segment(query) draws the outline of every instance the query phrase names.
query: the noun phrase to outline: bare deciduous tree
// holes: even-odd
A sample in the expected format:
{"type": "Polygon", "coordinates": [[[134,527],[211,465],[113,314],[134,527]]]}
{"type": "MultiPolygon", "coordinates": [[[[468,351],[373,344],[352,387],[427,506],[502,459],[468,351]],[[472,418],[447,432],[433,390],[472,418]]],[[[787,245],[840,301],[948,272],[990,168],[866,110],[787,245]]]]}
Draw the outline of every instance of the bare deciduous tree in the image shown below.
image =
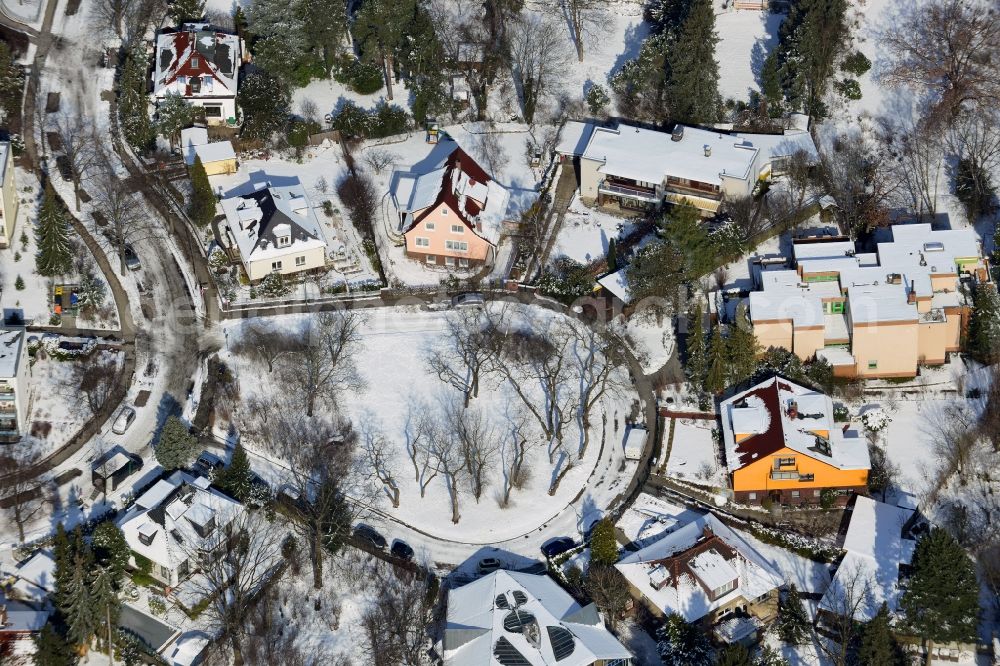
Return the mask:
{"type": "Polygon", "coordinates": [[[525,122],[533,123],[536,108],[547,96],[557,92],[565,71],[571,64],[571,57],[558,25],[548,17],[533,13],[525,13],[514,23],[510,32],[511,53],[514,63],[514,74],[520,89],[525,122]]]}
{"type": "MultiPolygon", "coordinates": [[[[986,106],[961,112],[953,124],[946,140],[950,150],[961,160],[965,160],[970,167],[965,171],[970,179],[975,201],[981,201],[988,198],[994,184],[990,182],[990,175],[1000,170],[1000,111],[986,106]]],[[[969,215],[974,215],[976,211],[971,211],[969,215]]]]}
{"type": "Polygon", "coordinates": [[[437,475],[438,471],[433,453],[433,443],[436,437],[434,424],[427,415],[426,407],[422,408],[411,405],[408,409],[404,427],[405,447],[414,469],[415,480],[419,486],[421,499],[425,496],[426,489],[430,483],[437,475]]]}
{"type": "Polygon", "coordinates": [[[466,474],[473,497],[478,503],[489,480],[489,474],[493,467],[500,447],[500,438],[496,427],[482,411],[476,407],[464,408],[455,401],[449,401],[444,404],[444,410],[442,428],[452,431],[458,440],[461,458],[466,469],[466,474]]]}
{"type": "MultiPolygon", "coordinates": [[[[252,664],[275,664],[280,663],[284,666],[307,666],[322,657],[311,648],[308,659],[298,644],[299,631],[297,626],[278,616],[275,611],[282,604],[274,587],[265,587],[259,600],[255,602],[246,621],[246,637],[243,652],[246,661],[252,664]]],[[[323,663],[329,663],[324,659],[323,663]]]]}
{"type": "Polygon", "coordinates": [[[243,512],[234,520],[229,531],[233,536],[220,539],[219,551],[206,557],[197,549],[186,554],[194,562],[200,562],[201,576],[191,577],[191,585],[209,601],[203,615],[211,627],[219,631],[230,647],[235,666],[244,665],[243,647],[247,634],[247,619],[257,597],[281,560],[281,547],[284,537],[278,523],[269,522],[261,512],[243,512]]]}
{"type": "Polygon", "coordinates": [[[125,18],[129,13],[132,4],[135,0],[98,0],[92,4],[92,11],[101,28],[110,28],[120,39],[123,35],[123,22],[125,18]]]}
{"type": "Polygon", "coordinates": [[[740,240],[745,243],[767,228],[767,219],[762,213],[761,205],[751,196],[741,196],[726,200],[725,209],[729,215],[732,224],[737,231],[740,240]]]}
{"type": "Polygon", "coordinates": [[[613,566],[605,566],[592,563],[588,569],[585,581],[585,588],[589,596],[603,613],[611,629],[616,630],[619,622],[631,598],[627,582],[619,571],[613,566]]]}
{"type": "Polygon", "coordinates": [[[281,357],[298,351],[298,338],[272,326],[265,322],[255,321],[250,325],[246,326],[233,346],[233,353],[246,356],[259,363],[266,363],[268,372],[272,374],[275,361],[281,357]]]}
{"type": "Polygon", "coordinates": [[[368,663],[374,666],[423,666],[426,662],[426,654],[428,643],[426,628],[431,610],[426,586],[420,576],[409,572],[401,571],[395,574],[381,575],[377,581],[378,599],[362,614],[361,623],[366,640],[365,651],[368,663]]]}
{"type": "Polygon", "coordinates": [[[313,318],[308,319],[302,333],[301,345],[289,358],[282,374],[283,380],[292,392],[300,398],[308,416],[312,417],[318,401],[332,404],[338,393],[350,389],[361,389],[363,381],[358,373],[354,358],[360,342],[360,332],[365,320],[364,316],[354,311],[340,310],[323,313],[313,318]]]}
{"type": "Polygon", "coordinates": [[[461,488],[467,476],[468,472],[462,449],[462,443],[456,432],[447,428],[434,428],[433,436],[428,443],[428,449],[432,458],[434,467],[443,477],[448,489],[452,512],[451,521],[456,524],[461,520],[460,505],[461,488]]]}
{"type": "Polygon", "coordinates": [[[925,0],[904,5],[905,10],[879,38],[880,46],[889,53],[889,64],[880,76],[890,85],[901,85],[932,95],[934,124],[950,124],[967,104],[996,108],[1000,103],[1000,80],[996,64],[1000,59],[1000,10],[991,0],[925,0]]]}
{"type": "Polygon", "coordinates": [[[496,352],[496,343],[497,329],[504,315],[494,315],[489,311],[483,311],[473,308],[453,312],[447,319],[448,337],[448,348],[442,348],[438,340],[428,351],[428,365],[438,376],[441,381],[462,391],[464,404],[467,408],[470,400],[478,396],[481,377],[490,368],[496,352]]]}
{"type": "Polygon", "coordinates": [[[3,480],[0,492],[0,504],[10,516],[17,528],[19,541],[23,543],[25,539],[25,528],[41,511],[45,505],[43,485],[30,471],[39,462],[40,456],[34,448],[26,445],[11,446],[0,457],[0,476],[3,480]]]}
{"type": "Polygon", "coordinates": [[[890,167],[896,174],[894,180],[901,184],[898,191],[904,205],[920,217],[928,216],[933,219],[937,211],[937,195],[944,157],[941,134],[923,121],[911,122],[903,116],[881,119],[881,139],[890,157],[890,167]]]}
{"type": "Polygon", "coordinates": [[[526,417],[519,411],[507,415],[508,422],[500,440],[499,456],[502,474],[501,481],[502,485],[498,497],[498,504],[503,508],[509,506],[511,493],[513,489],[522,487],[529,475],[530,449],[528,438],[526,417]]]}
{"type": "Polygon", "coordinates": [[[602,22],[602,10],[608,5],[602,0],[559,0],[552,9],[558,16],[564,20],[569,28],[578,59],[582,64],[584,57],[584,45],[592,38],[594,31],[600,27],[602,22]]]}
{"type": "Polygon", "coordinates": [[[368,470],[375,481],[380,490],[392,504],[393,508],[398,508],[400,501],[400,489],[396,480],[395,457],[396,453],[394,444],[386,438],[369,417],[361,424],[361,444],[368,470]]]}
{"type": "Polygon", "coordinates": [[[126,258],[129,246],[135,249],[135,245],[141,241],[156,238],[160,235],[160,229],[155,220],[144,209],[141,198],[136,196],[130,189],[128,181],[121,178],[109,166],[93,180],[96,187],[94,197],[95,205],[91,213],[91,228],[93,235],[108,253],[118,258],[119,264],[119,272],[124,275],[127,271],[126,258]]]}
{"type": "Polygon", "coordinates": [[[85,397],[87,405],[92,414],[97,414],[106,404],[114,390],[119,374],[118,365],[114,359],[98,354],[94,354],[75,365],[74,371],[78,382],[79,389],[85,397]]]}
{"type": "Polygon", "coordinates": [[[74,114],[67,111],[59,115],[56,121],[56,128],[60,143],[59,152],[63,154],[76,194],[75,200],[76,210],[80,211],[80,189],[82,180],[86,178],[91,170],[100,164],[102,156],[98,147],[99,143],[92,120],[88,120],[78,113],[74,114]]]}
{"type": "Polygon", "coordinates": [[[898,184],[884,160],[869,149],[864,136],[844,135],[836,138],[832,151],[827,151],[822,157],[820,172],[822,184],[837,203],[836,214],[843,227],[853,236],[886,224],[889,220],[886,202],[891,200],[898,190],[898,184]]]}
{"type": "Polygon", "coordinates": [[[831,662],[837,666],[847,666],[853,643],[859,637],[860,627],[861,611],[873,605],[872,587],[873,583],[869,572],[858,565],[850,570],[837,573],[837,578],[827,591],[824,600],[828,603],[823,611],[822,623],[828,630],[815,632],[817,642],[821,650],[831,662]]]}
{"type": "Polygon", "coordinates": [[[165,17],[167,10],[167,0],[132,0],[127,6],[122,24],[122,51],[127,52],[131,51],[144,40],[150,25],[159,25],[161,20],[165,17]]]}
{"type": "Polygon", "coordinates": [[[381,174],[387,168],[393,165],[399,159],[398,155],[382,148],[372,148],[365,152],[365,163],[377,174],[381,174]]]}
{"type": "Polygon", "coordinates": [[[585,455],[590,439],[591,416],[595,407],[606,396],[622,396],[627,386],[616,377],[615,370],[621,363],[621,357],[615,343],[600,333],[593,327],[573,323],[564,327],[572,336],[571,346],[580,388],[579,395],[578,422],[580,429],[580,444],[577,457],[581,458],[585,455]]]}

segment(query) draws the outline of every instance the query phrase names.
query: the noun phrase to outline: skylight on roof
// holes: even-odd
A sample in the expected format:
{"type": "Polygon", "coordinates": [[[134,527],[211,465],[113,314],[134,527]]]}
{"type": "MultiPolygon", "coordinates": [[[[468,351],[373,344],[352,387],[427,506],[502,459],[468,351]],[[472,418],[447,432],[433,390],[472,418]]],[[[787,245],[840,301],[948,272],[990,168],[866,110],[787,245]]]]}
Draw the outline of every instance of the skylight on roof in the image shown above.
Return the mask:
{"type": "Polygon", "coordinates": [[[575,648],[574,638],[571,632],[560,626],[547,626],[546,629],[555,659],[561,661],[572,655],[575,648]]]}

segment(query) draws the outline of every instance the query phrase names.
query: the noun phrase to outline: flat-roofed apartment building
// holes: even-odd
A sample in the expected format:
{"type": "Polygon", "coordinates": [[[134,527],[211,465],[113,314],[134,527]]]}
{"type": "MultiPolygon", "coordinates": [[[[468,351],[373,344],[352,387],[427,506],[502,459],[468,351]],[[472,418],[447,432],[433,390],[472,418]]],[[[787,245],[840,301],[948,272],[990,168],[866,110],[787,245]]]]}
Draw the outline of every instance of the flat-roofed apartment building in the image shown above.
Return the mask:
{"type": "Polygon", "coordinates": [[[657,209],[665,202],[691,204],[707,215],[717,212],[725,200],[749,196],[759,181],[781,172],[783,164],[796,152],[803,151],[811,161],[819,158],[809,132],[795,131],[774,135],[752,134],[728,134],[678,124],[670,134],[624,123],[610,128],[571,121],[564,125],[556,151],[564,158],[572,158],[579,161],[581,199],[599,204],[616,203],[624,208],[657,209]]]}
{"type": "Polygon", "coordinates": [[[960,351],[962,333],[969,310],[961,279],[989,281],[989,272],[977,234],[973,229],[933,230],[930,224],[899,224],[891,227],[892,242],[879,242],[875,253],[857,253],[853,242],[843,237],[800,240],[793,245],[795,268],[761,272],[761,289],[749,295],[749,313],[758,342],[764,347],[785,347],[804,360],[820,357],[830,362],[837,377],[915,377],[920,364],[944,364],[948,352],[960,351]]]}

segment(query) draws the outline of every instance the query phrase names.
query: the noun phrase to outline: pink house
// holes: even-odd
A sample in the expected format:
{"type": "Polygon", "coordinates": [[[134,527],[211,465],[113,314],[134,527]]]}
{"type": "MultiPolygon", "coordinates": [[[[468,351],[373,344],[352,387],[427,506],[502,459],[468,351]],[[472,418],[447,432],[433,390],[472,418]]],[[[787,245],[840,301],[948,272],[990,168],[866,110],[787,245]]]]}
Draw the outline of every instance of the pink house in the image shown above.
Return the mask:
{"type": "Polygon", "coordinates": [[[474,268],[492,261],[499,241],[501,228],[509,199],[508,191],[498,184],[462,149],[456,147],[441,166],[425,174],[399,173],[392,195],[399,214],[399,233],[404,237],[406,256],[431,265],[459,268],[474,268]]]}

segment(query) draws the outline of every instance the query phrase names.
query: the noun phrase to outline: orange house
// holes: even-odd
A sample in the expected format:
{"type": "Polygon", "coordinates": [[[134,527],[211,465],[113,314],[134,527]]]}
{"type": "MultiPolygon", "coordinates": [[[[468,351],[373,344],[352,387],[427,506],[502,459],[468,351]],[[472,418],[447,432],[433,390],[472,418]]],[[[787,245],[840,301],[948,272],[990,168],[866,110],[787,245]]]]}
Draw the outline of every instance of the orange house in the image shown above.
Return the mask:
{"type": "Polygon", "coordinates": [[[720,403],[720,414],[727,466],[735,501],[752,504],[766,500],[789,504],[819,503],[825,489],[836,491],[838,504],[846,503],[851,493],[866,493],[870,462],[866,440],[846,423],[834,423],[832,400],[826,395],[777,375],[720,403]]]}
{"type": "Polygon", "coordinates": [[[406,256],[430,265],[458,269],[476,268],[492,261],[498,244],[503,220],[509,200],[509,192],[497,183],[461,148],[454,148],[441,167],[421,175],[399,174],[393,179],[396,184],[392,193],[399,215],[399,232],[404,237],[406,256]]]}

